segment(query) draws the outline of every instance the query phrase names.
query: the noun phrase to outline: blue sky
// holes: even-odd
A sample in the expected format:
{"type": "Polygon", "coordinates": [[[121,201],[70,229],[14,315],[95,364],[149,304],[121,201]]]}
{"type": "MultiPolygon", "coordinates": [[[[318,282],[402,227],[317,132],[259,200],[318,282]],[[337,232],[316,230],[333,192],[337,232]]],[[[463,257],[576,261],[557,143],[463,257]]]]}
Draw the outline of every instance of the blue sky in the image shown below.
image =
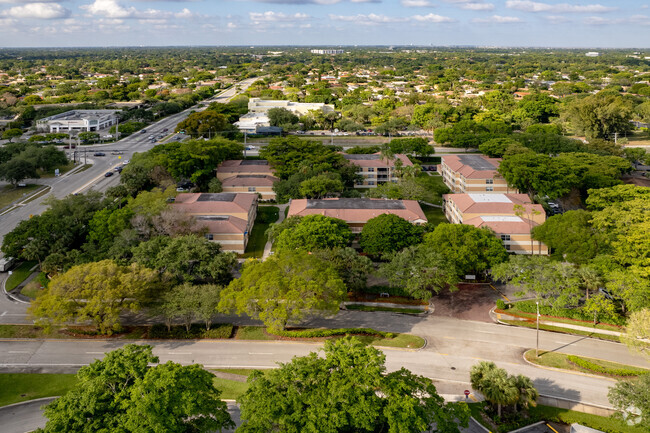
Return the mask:
{"type": "Polygon", "coordinates": [[[336,0],[168,0],[164,1],[84,0],[0,0],[0,47],[39,46],[238,45],[447,45],[573,47],[650,47],[650,0],[336,0]]]}

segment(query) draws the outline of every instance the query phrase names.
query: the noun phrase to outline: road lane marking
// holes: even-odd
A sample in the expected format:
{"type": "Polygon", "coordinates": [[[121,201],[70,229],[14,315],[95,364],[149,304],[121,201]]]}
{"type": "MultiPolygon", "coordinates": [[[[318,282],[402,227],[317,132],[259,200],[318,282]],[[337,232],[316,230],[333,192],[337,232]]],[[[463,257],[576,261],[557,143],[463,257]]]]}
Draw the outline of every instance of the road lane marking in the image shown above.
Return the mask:
{"type": "Polygon", "coordinates": [[[10,351],[7,353],[14,354],[27,354],[31,352],[27,351],[10,351]]]}
{"type": "Polygon", "coordinates": [[[189,352],[168,352],[167,355],[190,355],[193,353],[189,352]]]}
{"type": "Polygon", "coordinates": [[[268,353],[260,352],[254,353],[256,352],[249,352],[249,355],[273,355],[273,353],[268,353]]]}
{"type": "Polygon", "coordinates": [[[454,340],[456,339],[455,337],[443,336],[443,338],[448,339],[454,340]]]}
{"type": "Polygon", "coordinates": [[[4,313],[3,311],[1,315],[0,313],[0,317],[2,317],[6,315],[7,313],[7,311],[4,311],[4,313]]]}
{"type": "Polygon", "coordinates": [[[103,354],[106,352],[86,352],[86,354],[103,354]]]}

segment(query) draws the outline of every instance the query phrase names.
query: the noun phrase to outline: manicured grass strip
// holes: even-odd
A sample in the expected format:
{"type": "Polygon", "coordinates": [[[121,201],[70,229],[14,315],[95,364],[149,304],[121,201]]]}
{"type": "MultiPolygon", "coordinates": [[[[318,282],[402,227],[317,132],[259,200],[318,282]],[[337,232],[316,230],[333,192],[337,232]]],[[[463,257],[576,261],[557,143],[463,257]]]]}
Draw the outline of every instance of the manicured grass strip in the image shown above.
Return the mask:
{"type": "MultiPolygon", "coordinates": [[[[551,322],[570,324],[584,327],[614,331],[623,332],[623,328],[619,326],[600,323],[594,326],[593,321],[575,320],[577,319],[554,317],[556,316],[541,315],[540,320],[551,322]]],[[[536,316],[536,313],[531,313],[520,310],[515,307],[510,309],[497,311],[506,314],[535,320],[536,316]]]]}
{"type": "Polygon", "coordinates": [[[3,188],[0,188],[0,209],[4,208],[4,207],[9,205],[15,201],[20,199],[42,186],[35,184],[28,184],[24,187],[14,187],[11,185],[7,185],[3,188]]]}
{"type": "MultiPolygon", "coordinates": [[[[620,341],[618,336],[611,335],[605,334],[601,334],[594,332],[576,330],[568,328],[558,327],[544,324],[540,324],[538,329],[549,331],[562,333],[567,334],[584,336],[617,342],[620,341]]],[[[515,326],[531,328],[536,328],[536,324],[532,322],[513,320],[500,320],[504,323],[510,324],[515,326]]]]}
{"type": "Polygon", "coordinates": [[[242,257],[248,258],[253,257],[258,258],[262,257],[267,240],[266,232],[270,225],[272,223],[277,221],[279,217],[279,208],[274,206],[259,206],[256,219],[246,247],[246,250],[242,257]]]}
{"type": "MultiPolygon", "coordinates": [[[[569,323],[579,324],[582,326],[593,326],[593,315],[580,308],[556,308],[545,305],[539,305],[539,313],[547,320],[569,320],[569,323]]],[[[509,311],[522,315],[528,314],[531,318],[536,318],[537,306],[534,300],[527,300],[523,301],[518,301],[509,305],[509,311]]],[[[602,324],[613,326],[612,330],[620,330],[625,324],[625,317],[618,315],[613,315],[602,320],[602,324]]]]}
{"type": "Polygon", "coordinates": [[[236,400],[245,393],[249,386],[247,382],[240,382],[232,380],[219,378],[215,377],[213,380],[214,385],[217,389],[221,391],[220,399],[236,400]]]}
{"type": "Polygon", "coordinates": [[[21,294],[29,298],[34,299],[40,294],[43,290],[41,282],[36,278],[31,281],[21,290],[21,294]]]}
{"type": "Polygon", "coordinates": [[[425,344],[425,340],[418,336],[407,334],[399,334],[393,338],[379,338],[362,336],[358,338],[374,346],[387,347],[417,349],[422,348],[425,344]]]}
{"type": "Polygon", "coordinates": [[[650,372],[650,370],[603,360],[569,355],[563,353],[540,351],[539,359],[535,355],[535,350],[531,349],[524,354],[526,360],[535,364],[562,369],[587,373],[608,377],[621,377],[636,376],[650,372]]]}
{"type": "Polygon", "coordinates": [[[17,267],[12,270],[12,275],[10,275],[6,281],[6,291],[10,291],[22,283],[33,272],[29,271],[38,263],[35,261],[24,261],[17,267]]]}
{"type": "Polygon", "coordinates": [[[277,337],[267,334],[264,327],[254,326],[241,326],[237,327],[234,338],[242,340],[275,340],[277,337]]]}
{"type": "Polygon", "coordinates": [[[220,368],[222,369],[216,368],[218,369],[212,369],[210,370],[226,373],[239,375],[247,377],[255,371],[258,371],[255,369],[251,369],[241,368],[239,369],[235,368],[229,369],[231,368],[220,368]]]}
{"type": "Polygon", "coordinates": [[[70,374],[40,374],[13,373],[9,374],[0,374],[0,406],[3,406],[24,401],[53,396],[61,396],[74,387],[77,382],[76,375],[70,374]]]}
{"type": "Polygon", "coordinates": [[[356,311],[366,311],[370,312],[377,311],[391,312],[407,314],[420,314],[424,312],[424,310],[411,308],[382,307],[378,306],[372,306],[356,304],[350,304],[346,305],[346,309],[356,311]]]}

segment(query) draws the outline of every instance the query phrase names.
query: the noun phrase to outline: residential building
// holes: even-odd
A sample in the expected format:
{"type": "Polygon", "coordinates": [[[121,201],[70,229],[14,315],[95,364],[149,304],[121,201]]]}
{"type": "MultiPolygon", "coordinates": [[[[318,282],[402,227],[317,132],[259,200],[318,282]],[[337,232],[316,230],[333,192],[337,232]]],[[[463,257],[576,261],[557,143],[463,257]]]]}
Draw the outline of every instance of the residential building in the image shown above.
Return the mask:
{"type": "Polygon", "coordinates": [[[58,114],[41,119],[36,122],[36,127],[37,131],[54,133],[75,131],[80,132],[98,131],[117,124],[118,120],[117,114],[121,110],[73,110],[58,114]]]}
{"type": "Polygon", "coordinates": [[[397,182],[398,178],[395,168],[395,164],[397,160],[401,161],[403,166],[414,166],[405,154],[396,154],[394,159],[383,158],[379,152],[374,154],[343,154],[343,157],[351,163],[359,167],[358,173],[362,176],[363,180],[358,182],[354,188],[375,188],[382,183],[391,182],[397,182]]]}
{"type": "Polygon", "coordinates": [[[255,193],[259,194],[262,200],[273,200],[276,198],[276,194],[273,190],[273,184],[280,179],[270,175],[254,174],[242,174],[231,177],[229,177],[221,181],[222,183],[223,192],[242,193],[255,193]]]}
{"type": "Polygon", "coordinates": [[[222,181],[228,178],[240,175],[257,175],[272,176],[273,172],[267,160],[225,160],[217,168],[217,178],[222,181]]]}
{"type": "Polygon", "coordinates": [[[360,198],[330,198],[328,199],[295,199],[290,202],[288,216],[322,215],[343,220],[348,224],[354,233],[359,233],[368,220],[383,214],[394,214],[416,225],[426,224],[427,220],[418,202],[413,200],[395,200],[360,198]]]}
{"type": "Polygon", "coordinates": [[[464,155],[441,155],[441,163],[438,169],[442,177],[444,182],[451,191],[457,193],[519,193],[516,189],[509,187],[506,181],[497,171],[501,160],[500,158],[490,158],[484,155],[476,154],[468,154],[464,155]]]}
{"type": "Polygon", "coordinates": [[[176,196],[174,201],[171,205],[194,217],[198,222],[206,227],[207,231],[205,237],[211,241],[218,242],[224,251],[232,251],[240,254],[244,253],[256,216],[257,206],[257,194],[241,193],[181,193],[176,196]]]}
{"type": "Polygon", "coordinates": [[[507,250],[516,254],[548,254],[548,247],[544,244],[531,238],[531,230],[536,226],[544,223],[546,215],[542,206],[531,202],[527,194],[469,193],[465,194],[443,194],[443,210],[448,220],[452,223],[473,225],[477,227],[487,227],[493,230],[496,236],[502,240],[507,250]]]}

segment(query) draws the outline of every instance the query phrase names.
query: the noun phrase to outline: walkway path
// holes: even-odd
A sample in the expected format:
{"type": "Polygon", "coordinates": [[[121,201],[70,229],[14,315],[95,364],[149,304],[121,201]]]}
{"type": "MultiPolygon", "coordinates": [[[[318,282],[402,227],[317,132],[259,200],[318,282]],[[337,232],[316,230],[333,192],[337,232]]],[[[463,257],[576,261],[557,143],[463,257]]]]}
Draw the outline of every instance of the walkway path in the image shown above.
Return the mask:
{"type": "MultiPolygon", "coordinates": [[[[278,224],[285,220],[285,212],[286,208],[290,205],[287,202],[286,204],[282,204],[276,205],[279,209],[279,217],[275,224],[278,224]]],[[[269,239],[265,245],[263,254],[262,259],[263,260],[267,259],[270,256],[272,252],[272,243],[269,239]]]]}
{"type": "MultiPolygon", "coordinates": [[[[583,326],[540,319],[539,324],[561,328],[565,328],[583,332],[609,335],[616,336],[620,336],[625,333],[621,332],[591,327],[583,326]]],[[[490,313],[496,323],[507,324],[501,320],[522,321],[531,322],[532,319],[529,319],[491,311],[490,313]]]]}

